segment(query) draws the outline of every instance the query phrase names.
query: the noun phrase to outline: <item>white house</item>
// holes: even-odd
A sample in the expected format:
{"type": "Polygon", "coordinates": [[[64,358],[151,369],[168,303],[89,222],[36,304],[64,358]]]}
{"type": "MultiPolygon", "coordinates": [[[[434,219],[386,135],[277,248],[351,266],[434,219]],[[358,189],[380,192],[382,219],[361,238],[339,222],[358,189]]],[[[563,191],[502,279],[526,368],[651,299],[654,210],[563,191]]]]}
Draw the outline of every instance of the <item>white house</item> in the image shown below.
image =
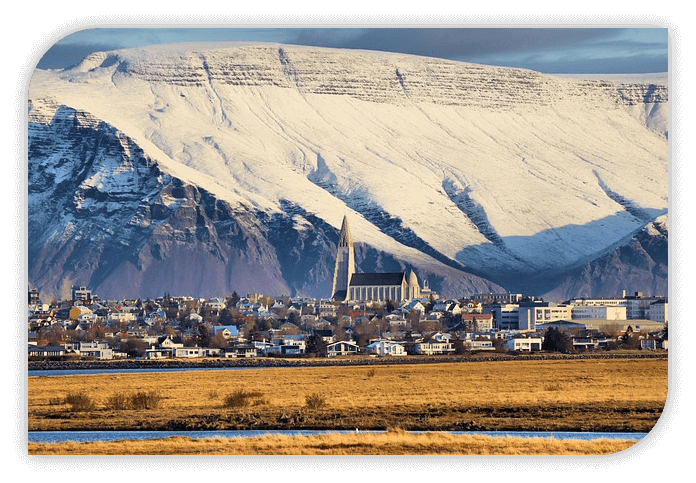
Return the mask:
{"type": "Polygon", "coordinates": [[[172,352],[174,357],[179,358],[198,358],[204,356],[204,349],[199,347],[175,347],[172,352]]]}
{"type": "Polygon", "coordinates": [[[359,346],[355,343],[351,341],[340,341],[332,343],[326,346],[327,357],[345,356],[352,355],[356,355],[359,351],[359,346]]]}
{"type": "Polygon", "coordinates": [[[279,355],[292,354],[303,354],[306,350],[306,342],[299,336],[295,337],[287,335],[281,338],[273,340],[273,345],[266,348],[264,352],[268,355],[275,354],[279,355]]]}
{"type": "Polygon", "coordinates": [[[453,353],[455,350],[450,340],[451,338],[450,334],[437,332],[427,340],[414,343],[414,353],[422,355],[433,355],[453,353]]]}
{"type": "Polygon", "coordinates": [[[473,351],[477,351],[481,350],[490,351],[495,350],[492,340],[488,339],[468,339],[463,342],[465,350],[473,351]]]}
{"type": "Polygon", "coordinates": [[[103,360],[110,360],[114,357],[112,348],[107,343],[89,342],[80,342],[76,344],[75,350],[83,357],[91,357],[103,360]]]}
{"type": "Polygon", "coordinates": [[[206,303],[207,308],[214,311],[220,311],[225,309],[226,308],[226,304],[223,298],[216,297],[208,300],[206,303]]]}
{"type": "Polygon", "coordinates": [[[529,352],[541,350],[542,340],[541,338],[512,338],[507,340],[507,349],[511,351],[529,352]]]}
{"type": "Polygon", "coordinates": [[[125,322],[129,323],[136,320],[136,316],[134,313],[121,311],[109,313],[107,318],[108,322],[117,322],[115,323],[125,322]]]}
{"type": "Polygon", "coordinates": [[[379,341],[375,341],[367,345],[364,350],[364,353],[379,356],[405,356],[406,352],[403,345],[392,341],[385,341],[381,340],[379,341]]]}
{"type": "Polygon", "coordinates": [[[212,326],[213,331],[213,335],[216,335],[221,332],[225,339],[231,339],[239,337],[239,334],[237,326],[231,325],[225,326],[212,326]]]}

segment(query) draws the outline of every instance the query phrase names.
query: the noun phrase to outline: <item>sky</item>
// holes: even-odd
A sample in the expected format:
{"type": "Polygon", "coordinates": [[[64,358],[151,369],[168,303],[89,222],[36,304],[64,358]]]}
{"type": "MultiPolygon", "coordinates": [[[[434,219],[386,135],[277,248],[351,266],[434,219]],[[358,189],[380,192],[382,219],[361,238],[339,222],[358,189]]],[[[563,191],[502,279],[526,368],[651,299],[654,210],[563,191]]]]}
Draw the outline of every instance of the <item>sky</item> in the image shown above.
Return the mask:
{"type": "Polygon", "coordinates": [[[419,55],[498,66],[526,68],[546,73],[595,74],[615,74],[668,72],[669,28],[570,28],[493,28],[487,27],[465,28],[396,28],[392,27],[352,28],[309,28],[300,26],[273,28],[127,28],[92,28],[78,31],[62,38],[49,47],[37,65],[40,69],[58,69],[73,66],[90,53],[152,44],[192,41],[263,41],[323,47],[375,50],[419,55]]]}

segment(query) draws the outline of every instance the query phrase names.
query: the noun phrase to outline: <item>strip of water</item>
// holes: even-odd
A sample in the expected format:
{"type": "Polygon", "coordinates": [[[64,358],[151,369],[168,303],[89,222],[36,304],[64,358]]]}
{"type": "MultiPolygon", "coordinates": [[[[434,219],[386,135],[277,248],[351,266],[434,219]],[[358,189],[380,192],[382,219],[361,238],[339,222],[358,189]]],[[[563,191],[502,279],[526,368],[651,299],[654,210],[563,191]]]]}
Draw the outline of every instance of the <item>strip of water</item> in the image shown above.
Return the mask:
{"type": "MultiPolygon", "coordinates": [[[[369,431],[351,430],[345,431],[329,430],[325,431],[313,430],[220,430],[216,431],[32,431],[28,432],[28,441],[38,443],[85,442],[105,442],[127,440],[138,440],[155,439],[182,436],[194,438],[230,438],[251,437],[273,435],[298,436],[305,436],[325,434],[340,434],[361,433],[378,434],[386,431],[369,431]]],[[[497,437],[541,438],[563,440],[581,440],[614,439],[638,441],[648,434],[646,433],[577,432],[535,432],[513,431],[443,431],[442,433],[458,435],[483,435],[497,437]]],[[[429,431],[412,431],[411,433],[425,433],[429,431]]]]}

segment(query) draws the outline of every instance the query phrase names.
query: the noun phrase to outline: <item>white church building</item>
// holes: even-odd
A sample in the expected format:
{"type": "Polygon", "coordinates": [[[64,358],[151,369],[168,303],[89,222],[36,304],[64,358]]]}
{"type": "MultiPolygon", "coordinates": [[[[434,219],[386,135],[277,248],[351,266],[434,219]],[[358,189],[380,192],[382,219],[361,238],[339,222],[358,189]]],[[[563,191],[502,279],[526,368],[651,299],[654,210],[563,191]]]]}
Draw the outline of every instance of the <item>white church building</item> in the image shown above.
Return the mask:
{"type": "Polygon", "coordinates": [[[337,301],[363,302],[393,300],[399,302],[412,300],[421,296],[421,291],[417,276],[412,270],[408,273],[404,272],[376,273],[355,273],[355,259],[353,242],[347,219],[344,215],[339,239],[332,290],[332,298],[337,301]]]}

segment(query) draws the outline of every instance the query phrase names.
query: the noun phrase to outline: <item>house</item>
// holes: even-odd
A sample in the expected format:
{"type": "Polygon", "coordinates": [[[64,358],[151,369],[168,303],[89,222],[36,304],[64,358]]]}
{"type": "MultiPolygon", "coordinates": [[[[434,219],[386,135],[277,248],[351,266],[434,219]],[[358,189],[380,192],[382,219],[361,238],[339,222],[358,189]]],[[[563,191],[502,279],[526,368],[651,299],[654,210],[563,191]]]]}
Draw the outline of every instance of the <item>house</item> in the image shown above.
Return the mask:
{"type": "Polygon", "coordinates": [[[328,329],[313,329],[312,332],[314,336],[321,338],[322,342],[331,343],[335,342],[335,337],[332,330],[328,329]]]}
{"type": "Polygon", "coordinates": [[[225,348],[221,349],[220,356],[225,357],[243,358],[256,357],[257,355],[257,346],[252,343],[238,343],[225,348]]]}
{"type": "Polygon", "coordinates": [[[221,333],[227,339],[239,338],[239,334],[237,326],[233,325],[229,325],[225,326],[212,326],[213,331],[213,335],[218,335],[216,334],[221,333]]]}
{"type": "Polygon", "coordinates": [[[173,357],[173,350],[170,348],[158,348],[152,347],[145,350],[145,359],[160,359],[173,357]]]}
{"type": "Polygon", "coordinates": [[[70,309],[68,314],[68,318],[72,320],[77,320],[80,315],[87,314],[92,314],[92,310],[87,307],[80,305],[75,305],[70,309]]]}
{"type": "Polygon", "coordinates": [[[300,336],[285,335],[283,337],[274,339],[272,346],[267,347],[265,351],[266,355],[285,355],[304,354],[306,350],[306,341],[300,336]]]}
{"type": "Polygon", "coordinates": [[[216,298],[212,298],[205,304],[208,309],[212,311],[218,312],[227,308],[225,301],[221,298],[217,297],[216,298]]]}
{"type": "Polygon", "coordinates": [[[59,357],[65,355],[65,348],[61,346],[42,346],[28,345],[28,357],[59,357]]]}
{"type": "Polygon", "coordinates": [[[594,338],[590,338],[572,337],[571,340],[573,349],[579,350],[583,350],[596,349],[600,348],[599,340],[594,338]]]}
{"type": "Polygon", "coordinates": [[[331,300],[322,299],[319,303],[319,308],[318,313],[319,317],[336,317],[336,307],[331,300]]]}
{"type": "Polygon", "coordinates": [[[437,303],[433,306],[433,311],[447,313],[445,314],[458,315],[462,313],[460,305],[456,302],[451,300],[446,301],[437,303]]]}
{"type": "Polygon", "coordinates": [[[507,340],[507,349],[511,351],[529,352],[541,350],[542,340],[541,338],[521,338],[515,337],[507,340]]]}
{"type": "Polygon", "coordinates": [[[407,355],[404,345],[391,341],[380,340],[372,342],[365,347],[364,352],[367,354],[379,356],[403,356],[407,355]]]}
{"type": "Polygon", "coordinates": [[[199,347],[176,347],[172,349],[173,357],[178,358],[198,358],[204,356],[204,349],[199,347]]]}
{"type": "Polygon", "coordinates": [[[72,349],[76,351],[81,357],[89,357],[101,360],[110,360],[114,358],[114,354],[112,348],[107,343],[91,342],[79,342],[72,345],[72,349]]]}
{"type": "Polygon", "coordinates": [[[190,314],[185,318],[189,321],[194,324],[201,323],[203,322],[203,317],[199,314],[194,312],[190,314]]]}
{"type": "Polygon", "coordinates": [[[462,322],[465,327],[471,328],[472,332],[489,332],[493,327],[493,314],[486,314],[466,313],[462,315],[462,322]]]}
{"type": "Polygon", "coordinates": [[[109,322],[113,322],[117,323],[124,322],[128,323],[136,321],[136,316],[134,313],[125,311],[115,311],[117,312],[112,312],[108,314],[107,319],[109,322]]]}
{"type": "Polygon", "coordinates": [[[455,350],[451,341],[451,336],[448,334],[439,332],[430,336],[427,340],[414,342],[413,349],[415,354],[424,355],[437,355],[453,353],[455,350]]]}
{"type": "Polygon", "coordinates": [[[172,337],[170,334],[165,336],[161,336],[157,339],[156,344],[158,348],[167,349],[180,348],[184,346],[182,340],[178,337],[172,337]]]}
{"type": "Polygon", "coordinates": [[[351,341],[339,341],[331,344],[327,345],[326,350],[327,357],[345,356],[354,355],[358,354],[359,350],[359,346],[355,343],[351,341]]]}
{"type": "Polygon", "coordinates": [[[422,300],[415,299],[410,301],[402,306],[402,313],[407,314],[413,311],[418,313],[422,316],[426,311],[425,307],[421,301],[422,300]]]}
{"type": "Polygon", "coordinates": [[[467,339],[463,341],[464,350],[473,351],[491,351],[495,349],[492,339],[467,339]]]}
{"type": "Polygon", "coordinates": [[[149,326],[151,326],[158,322],[164,322],[166,319],[166,313],[162,310],[159,310],[148,313],[143,321],[149,326]]]}
{"type": "Polygon", "coordinates": [[[659,341],[655,339],[641,339],[640,342],[640,348],[643,350],[655,350],[661,348],[661,346],[659,341]]]}

